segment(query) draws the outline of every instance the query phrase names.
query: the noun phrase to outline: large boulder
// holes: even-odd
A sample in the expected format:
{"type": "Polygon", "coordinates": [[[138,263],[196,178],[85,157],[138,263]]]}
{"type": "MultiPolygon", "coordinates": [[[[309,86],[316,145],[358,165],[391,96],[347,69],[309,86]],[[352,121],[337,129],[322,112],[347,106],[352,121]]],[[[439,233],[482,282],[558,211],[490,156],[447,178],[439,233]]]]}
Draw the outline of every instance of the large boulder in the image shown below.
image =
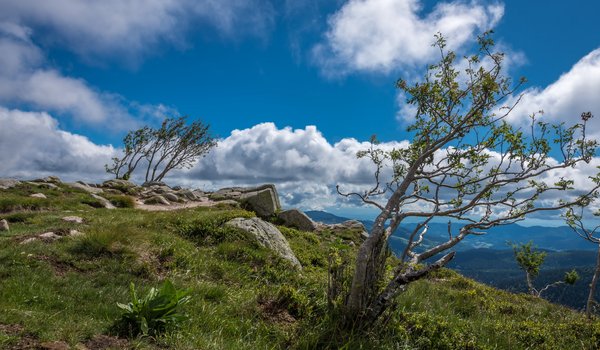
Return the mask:
{"type": "Polygon", "coordinates": [[[246,232],[255,238],[258,243],[262,246],[270,249],[283,258],[289,261],[294,266],[301,269],[301,265],[282,233],[272,224],[255,217],[256,218],[236,218],[227,222],[226,225],[237,228],[246,232]]]}
{"type": "Polygon", "coordinates": [[[291,209],[280,212],[277,216],[285,226],[296,228],[303,231],[315,231],[317,228],[317,224],[313,221],[303,212],[297,209],[291,209]]]}
{"type": "Polygon", "coordinates": [[[265,185],[244,191],[240,197],[240,201],[244,206],[253,211],[259,216],[264,217],[268,217],[272,216],[281,209],[278,195],[274,185],[265,185]]]}
{"type": "Polygon", "coordinates": [[[8,189],[17,186],[17,185],[21,184],[21,182],[15,179],[0,178],[0,189],[8,189]]]}

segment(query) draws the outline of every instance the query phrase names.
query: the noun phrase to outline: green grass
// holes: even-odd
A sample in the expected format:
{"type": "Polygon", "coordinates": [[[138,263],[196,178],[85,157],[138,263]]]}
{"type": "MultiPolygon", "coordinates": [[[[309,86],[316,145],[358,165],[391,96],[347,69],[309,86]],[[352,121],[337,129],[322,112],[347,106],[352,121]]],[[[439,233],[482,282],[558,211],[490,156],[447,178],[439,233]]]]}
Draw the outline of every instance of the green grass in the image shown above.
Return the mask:
{"type": "Polygon", "coordinates": [[[484,286],[448,270],[443,270],[410,286],[397,300],[396,310],[388,315],[387,322],[368,335],[344,332],[336,328],[336,315],[328,312],[326,297],[328,255],[334,251],[352,261],[356,248],[349,243],[360,239],[356,232],[312,233],[279,227],[303,266],[300,272],[235,229],[223,227],[223,223],[235,217],[252,217],[253,213],[230,207],[189,209],[171,212],[146,212],[130,208],[111,210],[90,206],[84,202],[92,197],[84,193],[64,188],[58,190],[40,189],[23,186],[0,194],[5,209],[0,218],[5,218],[11,223],[11,232],[0,235],[0,315],[0,325],[19,325],[24,329],[20,336],[0,330],[0,348],[14,346],[25,333],[38,341],[65,341],[74,346],[100,334],[109,334],[121,311],[116,304],[129,302],[129,284],[134,282],[142,295],[168,278],[179,289],[190,289],[191,301],[183,308],[186,318],[179,329],[156,337],[141,337],[130,340],[132,347],[140,349],[303,349],[326,348],[365,349],[592,349],[600,347],[600,321],[588,322],[581,313],[526,295],[515,295],[484,286]],[[45,232],[78,229],[84,236],[64,238],[53,243],[36,242],[19,245],[21,238],[45,232]],[[67,223],[61,220],[66,214],[84,217],[84,224],[67,223]],[[37,202],[27,197],[34,190],[47,194],[48,199],[37,202]]]}

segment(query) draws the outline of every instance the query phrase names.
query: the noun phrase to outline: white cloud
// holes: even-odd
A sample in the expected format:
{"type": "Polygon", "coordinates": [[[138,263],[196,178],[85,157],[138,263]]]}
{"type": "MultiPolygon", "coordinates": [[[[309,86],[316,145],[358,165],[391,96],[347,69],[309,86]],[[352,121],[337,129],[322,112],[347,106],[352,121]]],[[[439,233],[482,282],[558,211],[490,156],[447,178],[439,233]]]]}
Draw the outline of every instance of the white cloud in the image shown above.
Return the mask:
{"type": "Polygon", "coordinates": [[[266,35],[273,25],[274,10],[269,2],[262,0],[110,0],[95,1],[75,0],[5,0],[0,3],[0,20],[21,23],[36,29],[35,35],[50,44],[58,44],[86,58],[105,57],[136,59],[154,49],[157,44],[165,42],[181,46],[186,44],[185,37],[190,28],[202,25],[208,25],[217,29],[217,33],[230,37],[246,35],[266,35]]]}
{"type": "MultiPolygon", "coordinates": [[[[191,171],[175,173],[171,176],[171,181],[180,181],[192,185],[196,179],[198,187],[212,188],[230,186],[249,185],[267,182],[276,183],[281,193],[283,202],[287,205],[308,208],[321,208],[345,202],[335,191],[336,184],[340,184],[345,191],[363,189],[374,183],[374,167],[370,161],[356,158],[356,152],[370,147],[368,142],[360,142],[352,138],[346,138],[334,144],[329,143],[314,126],[308,126],[303,129],[278,128],[272,123],[263,123],[244,130],[233,130],[230,136],[220,141],[217,147],[191,171]]],[[[408,142],[404,141],[397,143],[387,143],[380,146],[387,148],[406,146],[408,142]]]]}
{"type": "Polygon", "coordinates": [[[483,5],[477,1],[467,2],[457,1],[438,4],[428,15],[421,14],[422,5],[420,0],[350,0],[342,8],[329,18],[329,28],[325,35],[324,42],[314,47],[313,52],[318,63],[322,66],[325,73],[331,75],[342,75],[354,71],[389,73],[396,70],[403,70],[435,61],[438,56],[436,49],[431,46],[436,33],[441,32],[448,40],[449,49],[457,50],[472,42],[476,34],[493,28],[503,15],[504,8],[501,4],[483,5]]]}
{"type": "Polygon", "coordinates": [[[67,180],[86,180],[91,181],[105,178],[104,166],[117,151],[111,146],[96,145],[84,136],[73,134],[60,129],[57,120],[53,118],[47,113],[27,112],[0,107],[0,161],[2,165],[0,176],[30,179],[50,175],[58,175],[67,180]]]}
{"type": "MultiPolygon", "coordinates": [[[[520,102],[509,116],[509,120],[513,123],[521,125],[529,122],[529,115],[540,110],[545,111],[542,120],[550,122],[565,122],[569,124],[577,123],[582,112],[591,111],[596,117],[590,121],[588,132],[595,137],[600,137],[600,99],[598,98],[600,89],[600,47],[581,59],[567,72],[560,76],[558,80],[543,89],[536,87],[525,90],[520,102]]],[[[509,103],[516,101],[516,96],[509,103]]]]}
{"type": "Polygon", "coordinates": [[[98,91],[83,80],[63,75],[56,69],[47,66],[46,59],[40,48],[33,43],[29,36],[31,32],[28,28],[7,22],[0,22],[0,87],[0,103],[15,106],[26,105],[36,110],[49,111],[64,115],[68,115],[78,122],[116,130],[128,129],[136,126],[140,119],[153,119],[156,112],[174,112],[161,105],[156,106],[144,105],[129,101],[115,94],[98,91]]]}

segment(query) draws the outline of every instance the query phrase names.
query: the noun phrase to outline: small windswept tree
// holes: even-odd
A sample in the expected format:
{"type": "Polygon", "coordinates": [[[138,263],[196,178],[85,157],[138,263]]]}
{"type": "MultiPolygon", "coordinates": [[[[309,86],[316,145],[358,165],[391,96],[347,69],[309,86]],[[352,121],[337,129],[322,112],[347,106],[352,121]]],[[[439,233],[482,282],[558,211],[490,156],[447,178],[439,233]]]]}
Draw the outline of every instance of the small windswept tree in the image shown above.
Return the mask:
{"type": "Polygon", "coordinates": [[[124,144],[124,154],[122,158],[115,157],[111,166],[105,165],[107,172],[115,174],[116,178],[128,179],[141,162],[146,166],[145,175],[145,181],[161,181],[167,173],[174,169],[190,168],[201,157],[206,155],[212,147],[216,146],[216,141],[209,135],[209,126],[204,124],[200,121],[195,121],[188,125],[184,116],[176,118],[166,118],[158,129],[154,129],[147,126],[128,133],[123,140],[124,144]]]}
{"type": "Polygon", "coordinates": [[[338,187],[339,194],[358,198],[380,210],[369,236],[358,249],[351,284],[342,306],[342,325],[352,329],[369,329],[392,304],[395,297],[411,283],[446,265],[454,256],[450,249],[470,235],[483,235],[491,227],[519,222],[532,213],[564,209],[583,202],[596,195],[598,184],[585,191],[576,191],[574,181],[568,178],[552,179],[553,172],[589,162],[595,153],[597,142],[586,139],[585,128],[588,117],[584,115],[580,123],[570,126],[546,124],[532,115],[530,128],[519,129],[506,121],[519,99],[508,104],[508,100],[525,80],[520,80],[515,86],[502,72],[503,54],[492,51],[494,42],[487,33],[479,37],[479,53],[465,58],[464,71],[458,71],[455,53],[446,50],[446,40],[439,34],[434,45],[440,50],[440,63],[429,66],[423,80],[412,85],[401,79],[396,85],[407,97],[407,102],[416,112],[413,124],[406,129],[414,136],[410,145],[398,149],[384,150],[375,146],[357,155],[373,161],[375,168],[375,186],[363,192],[344,192],[338,187]],[[406,248],[390,271],[388,267],[388,239],[401,224],[417,220],[418,224],[407,237],[406,248]],[[428,223],[437,218],[450,221],[447,241],[434,246],[420,248],[428,223]],[[544,200],[558,193],[562,192],[560,202],[544,200]],[[550,156],[552,148],[561,156],[555,159],[550,156]],[[427,264],[432,257],[437,261],[427,264]]]}
{"type": "Polygon", "coordinates": [[[539,274],[541,265],[543,265],[546,256],[546,252],[536,250],[532,245],[534,243],[530,242],[523,244],[514,244],[512,245],[516,261],[520,268],[526,272],[526,281],[529,293],[537,297],[541,297],[542,293],[551,288],[563,284],[572,285],[576,283],[579,278],[578,273],[574,270],[566,272],[563,280],[550,283],[539,290],[535,288],[533,281],[539,274]]]}

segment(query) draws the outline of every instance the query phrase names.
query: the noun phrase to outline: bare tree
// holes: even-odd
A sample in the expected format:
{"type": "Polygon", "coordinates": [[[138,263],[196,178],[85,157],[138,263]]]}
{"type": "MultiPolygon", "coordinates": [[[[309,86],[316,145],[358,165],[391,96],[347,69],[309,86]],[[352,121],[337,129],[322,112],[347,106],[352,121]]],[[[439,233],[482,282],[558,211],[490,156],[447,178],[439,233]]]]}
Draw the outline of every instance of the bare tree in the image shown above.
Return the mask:
{"type": "Polygon", "coordinates": [[[174,169],[189,168],[201,157],[207,154],[210,149],[217,145],[209,133],[209,126],[204,124],[200,121],[195,121],[188,125],[186,123],[186,116],[176,118],[168,118],[163,121],[160,128],[154,129],[147,126],[137,130],[129,132],[124,139],[124,154],[122,158],[114,157],[112,166],[105,165],[107,172],[112,173],[118,178],[128,179],[142,160],[146,166],[145,181],[161,181],[167,173],[174,169]]]}
{"type": "Polygon", "coordinates": [[[372,326],[393,302],[394,298],[412,282],[445,265],[454,257],[454,252],[445,253],[469,235],[483,235],[491,227],[513,223],[524,219],[527,215],[538,212],[563,209],[583,202],[596,194],[598,184],[587,191],[577,191],[571,179],[544,180],[551,172],[589,162],[594,154],[597,142],[588,140],[585,135],[586,116],[579,124],[568,127],[563,125],[553,126],[537,120],[535,115],[531,116],[531,127],[525,130],[514,127],[505,120],[519,101],[503,106],[525,80],[520,80],[515,86],[502,72],[503,54],[492,52],[493,41],[487,33],[479,38],[480,49],[476,55],[465,57],[463,73],[458,70],[454,53],[446,50],[446,40],[439,34],[434,46],[440,49],[440,63],[429,66],[423,81],[411,85],[402,79],[396,85],[407,97],[407,103],[416,109],[415,121],[407,130],[414,136],[411,145],[386,152],[376,145],[356,156],[371,159],[375,166],[375,186],[363,192],[344,192],[338,187],[340,195],[358,198],[380,210],[368,237],[358,249],[351,285],[343,306],[344,326],[364,329],[372,326]],[[416,219],[419,223],[410,235],[404,251],[390,274],[386,268],[389,237],[406,221],[416,219]],[[441,244],[417,250],[426,233],[428,223],[435,218],[448,219],[448,239],[441,244]],[[561,202],[538,201],[552,193],[564,191],[561,202]],[[561,156],[557,161],[549,157],[553,146],[561,156]],[[435,262],[426,265],[427,259],[437,258],[435,262]],[[389,180],[381,181],[388,174],[389,180]]]}
{"type": "Polygon", "coordinates": [[[533,281],[539,274],[541,265],[545,262],[546,252],[538,251],[532,247],[533,243],[531,241],[527,243],[518,245],[513,244],[513,249],[517,263],[521,269],[525,271],[528,290],[530,294],[537,297],[541,297],[543,292],[544,292],[550,288],[563,284],[574,285],[579,278],[578,273],[574,270],[566,272],[563,280],[550,283],[539,289],[535,288],[533,281]]]}
{"type": "MultiPolygon", "coordinates": [[[[595,268],[592,279],[589,285],[589,291],[586,303],[586,317],[591,318],[594,306],[598,304],[594,299],[595,296],[597,283],[600,278],[600,226],[596,226],[595,228],[591,229],[586,228],[586,226],[583,221],[583,216],[584,208],[582,205],[579,212],[575,212],[575,208],[570,208],[565,215],[566,220],[569,226],[582,238],[598,246],[598,249],[595,268]]],[[[600,216],[600,211],[595,213],[596,216],[600,216]]]]}

